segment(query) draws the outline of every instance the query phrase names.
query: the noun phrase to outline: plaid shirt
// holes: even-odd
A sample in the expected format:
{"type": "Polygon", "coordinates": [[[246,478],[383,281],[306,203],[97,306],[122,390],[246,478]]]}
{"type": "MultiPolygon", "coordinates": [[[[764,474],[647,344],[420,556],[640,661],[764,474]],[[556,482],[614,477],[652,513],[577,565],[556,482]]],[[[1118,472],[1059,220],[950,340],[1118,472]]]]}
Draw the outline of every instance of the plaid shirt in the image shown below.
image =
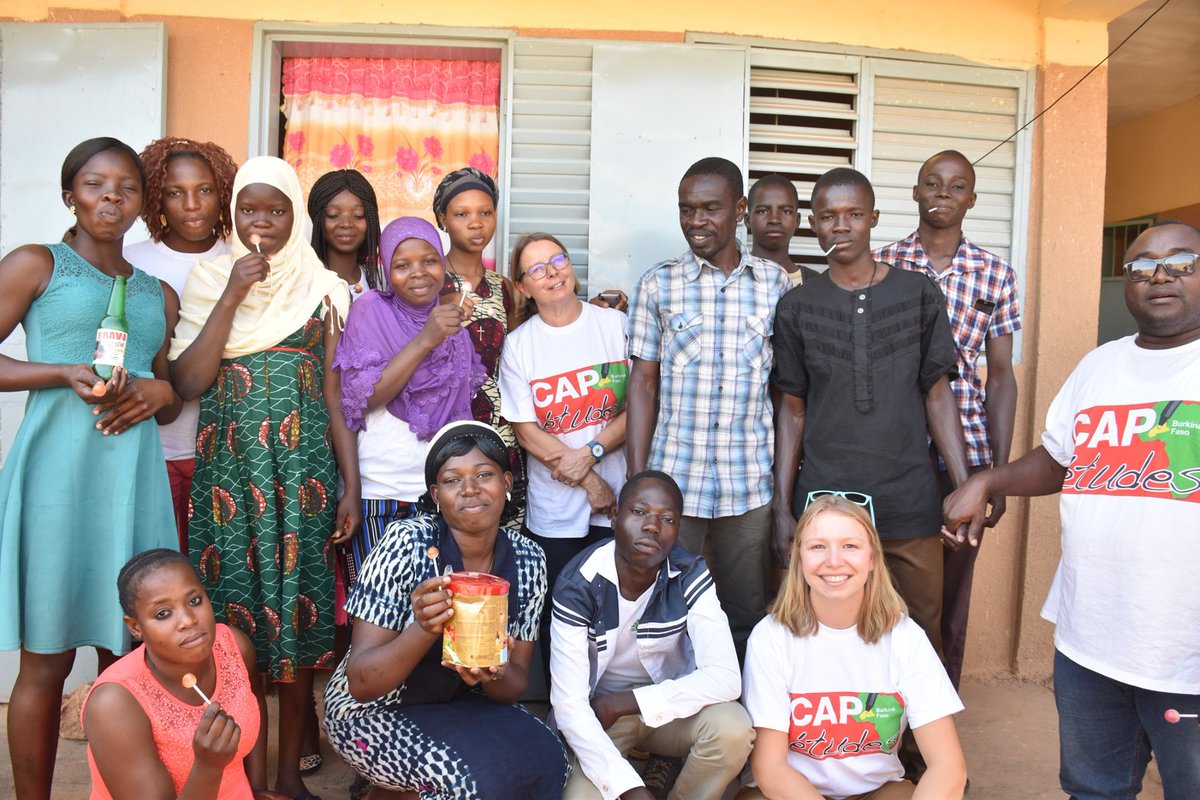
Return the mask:
{"type": "Polygon", "coordinates": [[[774,361],[771,340],[776,304],[790,286],[786,273],[777,265],[741,250],[741,262],[730,276],[690,252],[654,266],[641,277],[630,306],[628,356],[660,363],[659,410],[648,466],[667,472],[679,483],[684,495],[684,515],[709,519],[737,515],[770,503],[772,494],[773,412],[767,385],[774,361]]]}
{"type": "Polygon", "coordinates": [[[968,463],[972,466],[992,465],[992,457],[986,417],[984,386],[976,364],[987,339],[1011,334],[1021,328],[1015,273],[1005,260],[975,245],[964,236],[950,266],[941,274],[932,266],[916,233],[907,238],[874,251],[874,259],[909,270],[924,273],[941,289],[946,298],[951,325],[958,349],[958,378],[951,383],[959,408],[966,443],[968,463]]]}

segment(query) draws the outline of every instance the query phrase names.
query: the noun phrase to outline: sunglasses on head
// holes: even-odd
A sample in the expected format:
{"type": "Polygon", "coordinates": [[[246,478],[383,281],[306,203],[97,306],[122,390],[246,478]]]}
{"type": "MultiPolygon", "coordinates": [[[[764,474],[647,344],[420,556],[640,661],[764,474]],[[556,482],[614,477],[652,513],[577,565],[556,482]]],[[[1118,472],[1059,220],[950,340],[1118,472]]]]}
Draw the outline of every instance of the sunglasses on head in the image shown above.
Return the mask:
{"type": "Polygon", "coordinates": [[[1128,280],[1135,282],[1149,281],[1154,277],[1160,264],[1168,276],[1179,277],[1190,275],[1194,273],[1200,255],[1192,253],[1177,253],[1160,259],[1140,258],[1124,264],[1124,271],[1128,280]]]}
{"type": "Polygon", "coordinates": [[[805,504],[805,509],[817,498],[825,496],[834,496],[843,498],[852,503],[866,509],[870,517],[872,525],[875,526],[875,516],[873,508],[873,499],[870,495],[860,492],[832,490],[815,490],[808,493],[805,504]]]}
{"type": "Polygon", "coordinates": [[[528,276],[532,281],[540,281],[544,279],[548,272],[548,268],[553,267],[556,272],[565,269],[570,263],[567,253],[558,253],[544,262],[539,262],[531,265],[522,272],[521,278],[528,276]]]}

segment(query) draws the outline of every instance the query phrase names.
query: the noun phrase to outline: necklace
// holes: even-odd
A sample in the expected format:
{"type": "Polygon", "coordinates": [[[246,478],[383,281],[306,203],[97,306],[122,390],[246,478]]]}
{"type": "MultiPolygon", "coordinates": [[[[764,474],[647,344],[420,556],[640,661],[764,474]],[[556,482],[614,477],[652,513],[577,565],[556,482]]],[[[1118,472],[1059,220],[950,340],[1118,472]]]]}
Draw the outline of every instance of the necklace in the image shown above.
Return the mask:
{"type": "Polygon", "coordinates": [[[849,291],[862,291],[871,288],[874,283],[875,277],[876,277],[879,263],[878,261],[873,261],[873,266],[871,276],[865,285],[861,287],[853,288],[849,291]]]}

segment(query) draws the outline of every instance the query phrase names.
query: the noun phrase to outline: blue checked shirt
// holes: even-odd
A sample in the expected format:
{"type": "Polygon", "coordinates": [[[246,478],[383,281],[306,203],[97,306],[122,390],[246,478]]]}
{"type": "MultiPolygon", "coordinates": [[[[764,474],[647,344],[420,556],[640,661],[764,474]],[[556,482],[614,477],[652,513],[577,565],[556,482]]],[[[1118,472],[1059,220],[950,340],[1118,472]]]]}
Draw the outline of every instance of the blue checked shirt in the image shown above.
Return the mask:
{"type": "Polygon", "coordinates": [[[740,264],[727,279],[720,269],[688,253],[650,268],[640,279],[630,306],[628,356],[660,364],[659,410],[648,466],[669,473],[684,491],[684,515],[708,519],[738,515],[770,503],[772,494],[773,412],[767,386],[774,361],[771,341],[776,304],[790,286],[786,273],[773,263],[742,251],[740,264]]]}
{"type": "Polygon", "coordinates": [[[874,252],[875,259],[907,270],[924,273],[940,288],[946,297],[949,317],[958,352],[958,378],[950,383],[957,401],[965,437],[969,466],[992,465],[992,456],[986,418],[984,384],[976,364],[988,339],[1015,333],[1021,326],[1015,273],[1007,261],[975,245],[964,236],[949,267],[941,274],[932,266],[916,233],[874,252]]]}

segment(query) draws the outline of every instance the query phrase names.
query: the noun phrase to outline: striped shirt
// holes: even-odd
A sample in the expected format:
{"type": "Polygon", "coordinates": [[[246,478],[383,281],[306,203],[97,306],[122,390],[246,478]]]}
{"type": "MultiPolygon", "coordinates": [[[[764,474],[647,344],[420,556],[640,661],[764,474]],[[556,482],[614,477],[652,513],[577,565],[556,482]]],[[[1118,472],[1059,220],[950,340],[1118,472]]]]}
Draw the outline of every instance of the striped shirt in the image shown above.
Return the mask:
{"type": "Polygon", "coordinates": [[[949,267],[941,274],[933,267],[922,246],[918,233],[914,232],[905,239],[874,251],[877,260],[912,271],[924,273],[941,289],[947,300],[947,308],[952,330],[958,349],[958,377],[950,383],[957,401],[965,437],[969,466],[992,466],[992,457],[986,417],[984,384],[976,364],[988,339],[1011,334],[1021,328],[1017,288],[1014,271],[1007,261],[975,245],[964,236],[949,267]]]}
{"type": "MultiPolygon", "coordinates": [[[[643,612],[633,625],[637,658],[652,682],[633,690],[644,726],[654,728],[695,715],[706,706],[736,700],[740,692],[740,671],[727,618],[718,600],[713,579],[703,559],[676,545],[662,564],[643,612]]],[[[555,724],[577,756],[581,768],[606,800],[611,800],[644,783],[609,738],[589,703],[601,678],[614,658],[620,620],[616,543],[610,538],[583,551],[565,566],[554,586],[551,626],[551,699],[555,724]]]]}
{"type": "Polygon", "coordinates": [[[707,519],[739,515],[769,503],[772,495],[773,413],[767,386],[773,363],[772,337],[776,304],[790,286],[786,273],[778,265],[742,251],[740,263],[730,276],[688,251],[679,258],[661,262],[641,277],[630,306],[628,356],[660,363],[659,407],[648,467],[668,472],[683,489],[685,515],[707,519]]]}

